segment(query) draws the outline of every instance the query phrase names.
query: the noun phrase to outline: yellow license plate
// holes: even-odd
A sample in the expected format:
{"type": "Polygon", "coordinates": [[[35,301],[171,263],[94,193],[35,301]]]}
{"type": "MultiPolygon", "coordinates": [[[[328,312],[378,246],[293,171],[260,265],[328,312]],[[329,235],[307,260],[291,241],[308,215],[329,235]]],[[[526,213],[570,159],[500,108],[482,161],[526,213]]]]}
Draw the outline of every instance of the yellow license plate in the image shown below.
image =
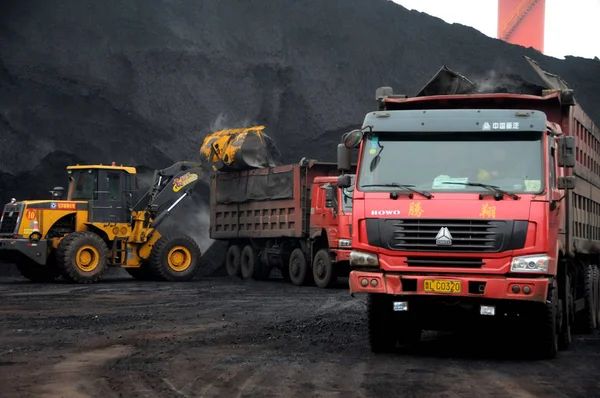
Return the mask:
{"type": "Polygon", "coordinates": [[[429,280],[424,280],[424,289],[426,292],[445,293],[461,293],[461,281],[448,280],[436,279],[432,280],[428,279],[429,280]]]}

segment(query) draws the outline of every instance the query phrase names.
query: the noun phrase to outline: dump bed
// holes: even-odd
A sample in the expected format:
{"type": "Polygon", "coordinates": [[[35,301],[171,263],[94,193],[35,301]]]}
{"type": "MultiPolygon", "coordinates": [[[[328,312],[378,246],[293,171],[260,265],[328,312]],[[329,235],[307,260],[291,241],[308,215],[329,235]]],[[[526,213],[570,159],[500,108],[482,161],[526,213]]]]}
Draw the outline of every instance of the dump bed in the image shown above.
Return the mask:
{"type": "Polygon", "coordinates": [[[212,239],[304,237],[308,237],[310,209],[310,189],[312,181],[318,176],[335,176],[339,174],[335,163],[329,163],[313,161],[305,161],[300,164],[292,164],[253,170],[234,172],[218,172],[211,177],[211,196],[210,235],[212,239]]]}

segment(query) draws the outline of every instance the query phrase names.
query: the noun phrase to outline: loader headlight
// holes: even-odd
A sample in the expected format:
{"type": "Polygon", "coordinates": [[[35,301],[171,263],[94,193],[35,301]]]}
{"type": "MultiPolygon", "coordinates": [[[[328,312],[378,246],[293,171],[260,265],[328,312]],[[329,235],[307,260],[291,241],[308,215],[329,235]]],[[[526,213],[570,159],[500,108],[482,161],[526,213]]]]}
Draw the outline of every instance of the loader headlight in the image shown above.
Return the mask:
{"type": "Polygon", "coordinates": [[[548,270],[548,266],[550,258],[545,255],[532,255],[528,256],[524,256],[518,257],[513,258],[511,265],[511,272],[517,272],[546,273],[548,270]]]}
{"type": "Polygon", "coordinates": [[[349,261],[351,266],[379,266],[378,256],[375,254],[357,251],[352,251],[349,255],[349,261]]]}

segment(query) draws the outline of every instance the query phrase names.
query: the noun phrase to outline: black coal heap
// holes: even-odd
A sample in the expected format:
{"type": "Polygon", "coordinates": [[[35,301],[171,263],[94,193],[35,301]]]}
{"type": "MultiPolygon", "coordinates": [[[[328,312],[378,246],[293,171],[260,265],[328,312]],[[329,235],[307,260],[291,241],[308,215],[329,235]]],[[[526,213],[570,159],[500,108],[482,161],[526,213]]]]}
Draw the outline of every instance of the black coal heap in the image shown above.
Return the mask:
{"type": "Polygon", "coordinates": [[[600,125],[600,61],[571,57],[561,60],[544,56],[539,52],[492,39],[467,26],[447,24],[440,19],[406,9],[389,0],[176,0],[106,0],[101,2],[29,0],[14,1],[0,0],[0,200],[3,204],[11,198],[48,198],[50,189],[65,182],[67,164],[111,163],[163,168],[178,160],[198,160],[200,144],[207,133],[226,128],[265,125],[288,163],[298,161],[305,156],[333,162],[341,134],[360,125],[366,112],[377,108],[373,97],[376,87],[391,86],[397,92],[426,94],[422,89],[443,64],[469,77],[470,84],[454,88],[493,92],[539,90],[538,79],[523,59],[524,54],[539,62],[543,68],[564,78],[574,90],[576,99],[600,125]]]}

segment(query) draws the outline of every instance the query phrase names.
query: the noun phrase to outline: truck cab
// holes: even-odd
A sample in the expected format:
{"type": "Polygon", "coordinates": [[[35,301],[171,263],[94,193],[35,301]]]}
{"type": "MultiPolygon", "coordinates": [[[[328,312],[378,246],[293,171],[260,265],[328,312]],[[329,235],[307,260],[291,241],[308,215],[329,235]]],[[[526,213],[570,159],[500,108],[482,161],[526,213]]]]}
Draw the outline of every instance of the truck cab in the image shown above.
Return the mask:
{"type": "MultiPolygon", "coordinates": [[[[317,257],[312,266],[315,283],[320,287],[331,285],[339,276],[346,277],[349,272],[349,255],[351,246],[352,187],[338,188],[338,178],[333,176],[316,177],[312,183],[310,221],[311,235],[317,237],[316,247],[322,248],[327,247],[329,251],[329,259],[317,257]]],[[[353,183],[356,175],[348,175],[353,183]]]]}
{"type": "MultiPolygon", "coordinates": [[[[418,341],[423,330],[470,329],[477,323],[515,322],[528,330],[531,351],[544,358],[553,358],[559,349],[567,349],[571,339],[571,325],[579,324],[589,332],[595,328],[600,306],[600,287],[596,227],[581,228],[600,206],[593,199],[600,191],[592,182],[600,177],[584,153],[592,153],[583,147],[598,130],[575,102],[572,90],[564,86],[539,90],[539,94],[469,93],[467,79],[444,68],[418,96],[410,98],[395,94],[386,88],[378,90],[379,109],[366,115],[362,128],[346,134],[338,149],[339,168],[348,163],[350,156],[343,148],[358,148],[359,156],[353,201],[350,293],[368,293],[369,336],[372,352],[390,351],[398,343],[409,344],[418,341]],[[454,92],[434,95],[435,84],[453,77],[459,84],[445,85],[454,92]],[[585,137],[577,146],[575,135],[585,137]]],[[[339,177],[338,187],[349,186],[347,178],[339,177]]]]}

